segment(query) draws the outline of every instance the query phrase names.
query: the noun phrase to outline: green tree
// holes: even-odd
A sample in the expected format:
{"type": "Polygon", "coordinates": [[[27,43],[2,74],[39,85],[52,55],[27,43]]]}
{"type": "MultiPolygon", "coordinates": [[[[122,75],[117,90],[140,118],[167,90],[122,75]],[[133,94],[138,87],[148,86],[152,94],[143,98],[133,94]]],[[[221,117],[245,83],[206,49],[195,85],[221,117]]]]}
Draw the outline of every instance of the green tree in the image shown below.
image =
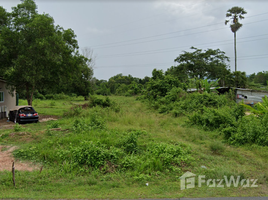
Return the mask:
{"type": "Polygon", "coordinates": [[[240,24],[239,22],[239,18],[240,20],[244,19],[244,16],[242,16],[248,13],[244,10],[245,9],[240,7],[234,6],[236,7],[233,7],[227,11],[226,16],[226,17],[230,19],[225,21],[225,25],[227,25],[230,21],[230,26],[231,30],[234,34],[234,43],[235,61],[235,71],[237,71],[237,59],[236,42],[236,33],[242,26],[241,22],[240,24]]]}
{"type": "Polygon", "coordinates": [[[259,83],[266,86],[267,85],[268,77],[268,71],[264,71],[262,72],[258,72],[257,75],[256,74],[253,80],[254,80],[254,83],[259,83]]]}
{"type": "Polygon", "coordinates": [[[70,88],[72,88],[72,92],[71,90],[70,93],[75,93],[75,94],[83,96],[85,99],[86,100],[88,99],[89,93],[93,93],[92,85],[91,84],[91,80],[93,76],[93,69],[94,68],[90,67],[90,59],[80,55],[76,55],[76,59],[77,64],[74,65],[78,66],[74,69],[73,73],[75,74],[71,82],[70,88]]]}
{"type": "Polygon", "coordinates": [[[36,3],[32,0],[24,0],[22,3],[13,8],[11,13],[5,13],[2,6],[0,10],[0,16],[7,16],[8,19],[4,18],[5,23],[1,24],[0,47],[0,58],[3,77],[11,84],[9,89],[15,89],[20,93],[24,93],[30,106],[32,103],[33,95],[36,90],[44,90],[48,89],[55,90],[71,80],[76,80],[78,73],[73,72],[84,72],[84,60],[77,56],[78,46],[73,30],[69,29],[65,30],[59,26],[55,26],[53,18],[47,14],[38,14],[36,3]]]}
{"type": "Polygon", "coordinates": [[[227,84],[227,86],[231,87],[246,88],[248,83],[247,84],[248,78],[247,80],[246,74],[245,72],[237,71],[235,72],[233,72],[229,74],[226,80],[227,84]]]}
{"type": "Polygon", "coordinates": [[[179,55],[174,61],[179,63],[179,65],[175,67],[174,66],[167,70],[166,74],[169,74],[175,76],[179,79],[184,82],[190,78],[205,79],[203,78],[213,79],[224,78],[222,77],[224,74],[226,70],[227,72],[227,66],[226,61],[229,61],[229,57],[225,56],[225,52],[221,51],[218,49],[214,50],[210,49],[203,51],[194,47],[190,48],[195,51],[191,52],[188,52],[184,51],[184,53],[179,55]]]}
{"type": "MultiPolygon", "coordinates": [[[[124,77],[122,73],[118,74],[110,78],[108,82],[108,86],[110,90],[110,91],[112,94],[116,94],[117,89],[121,86],[119,85],[126,84],[124,85],[129,85],[133,82],[131,81],[139,82],[139,79],[137,78],[132,77],[131,75],[125,76],[124,77]]],[[[120,94],[128,87],[122,86],[119,91],[120,91],[120,94]]]]}
{"type": "Polygon", "coordinates": [[[153,76],[152,77],[148,83],[146,85],[146,89],[144,92],[144,93],[148,99],[155,100],[159,98],[163,97],[174,87],[179,87],[184,88],[184,84],[183,84],[175,77],[168,74],[169,75],[164,75],[163,71],[154,69],[152,73],[153,76]]]}

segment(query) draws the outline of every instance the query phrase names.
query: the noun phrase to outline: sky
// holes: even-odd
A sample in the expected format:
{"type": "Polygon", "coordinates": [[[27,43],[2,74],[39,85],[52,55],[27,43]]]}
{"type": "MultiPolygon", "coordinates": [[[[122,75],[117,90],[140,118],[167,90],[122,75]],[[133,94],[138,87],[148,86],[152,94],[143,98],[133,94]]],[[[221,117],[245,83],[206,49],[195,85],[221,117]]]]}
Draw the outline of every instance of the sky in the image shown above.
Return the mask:
{"type": "MultiPolygon", "coordinates": [[[[267,65],[268,59],[268,1],[262,0],[186,0],[67,0],[35,0],[40,14],[46,13],[53,17],[55,24],[67,29],[71,28],[75,32],[80,50],[87,48],[92,50],[95,62],[94,69],[94,77],[106,80],[120,73],[140,78],[147,76],[151,77],[153,68],[161,69],[165,72],[169,67],[178,65],[173,61],[185,51],[191,51],[190,47],[194,47],[205,50],[210,49],[219,49],[225,52],[230,59],[229,66],[232,72],[234,69],[234,35],[231,31],[229,25],[225,25],[226,15],[227,10],[235,6],[243,7],[247,12],[244,19],[240,21],[243,25],[241,29],[237,31],[237,60],[238,58],[237,70],[241,71],[245,71],[247,75],[264,71],[268,71],[267,65]]],[[[12,8],[21,2],[18,0],[0,0],[0,6],[4,7],[10,13],[12,8]]]]}

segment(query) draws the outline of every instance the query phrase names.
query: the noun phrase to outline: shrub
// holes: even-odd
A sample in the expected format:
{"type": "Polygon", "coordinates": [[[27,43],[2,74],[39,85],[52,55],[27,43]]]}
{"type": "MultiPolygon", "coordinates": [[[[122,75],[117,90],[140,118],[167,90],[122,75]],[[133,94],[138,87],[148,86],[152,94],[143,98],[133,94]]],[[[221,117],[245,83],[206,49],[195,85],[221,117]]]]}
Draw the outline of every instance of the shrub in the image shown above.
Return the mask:
{"type": "Polygon", "coordinates": [[[106,96],[105,100],[98,98],[94,96],[91,96],[90,98],[89,107],[94,107],[98,105],[99,106],[104,107],[108,107],[112,106],[112,102],[113,103],[108,96],[107,98],[106,96]]]}
{"type": "Polygon", "coordinates": [[[55,101],[51,101],[50,104],[51,108],[52,107],[56,105],[56,102],[55,101]]]}
{"type": "Polygon", "coordinates": [[[46,94],[45,97],[47,99],[53,99],[53,94],[46,94]]]}
{"type": "Polygon", "coordinates": [[[190,154],[190,149],[188,148],[184,148],[179,145],[168,144],[164,143],[158,143],[156,144],[152,144],[148,146],[147,151],[148,152],[150,153],[150,156],[155,158],[156,159],[160,159],[163,165],[163,166],[167,167],[171,165],[180,166],[181,166],[182,163],[188,163],[188,162],[190,159],[191,158],[187,155],[190,154]]]}
{"type": "Polygon", "coordinates": [[[202,126],[205,129],[216,130],[214,129],[225,128],[231,126],[235,126],[236,120],[235,121],[235,117],[232,113],[232,109],[228,108],[230,107],[225,107],[220,109],[210,108],[203,107],[203,111],[194,112],[193,114],[188,116],[189,121],[188,122],[189,124],[193,124],[202,126]]]}
{"type": "Polygon", "coordinates": [[[216,154],[220,154],[224,152],[225,148],[223,144],[221,142],[215,141],[211,143],[209,147],[212,152],[216,154]]]}
{"type": "Polygon", "coordinates": [[[106,122],[104,118],[96,111],[94,113],[93,111],[90,115],[90,121],[89,126],[90,126],[94,129],[102,129],[106,128],[105,124],[106,122]]]}
{"type": "Polygon", "coordinates": [[[223,132],[226,139],[229,143],[237,145],[251,144],[255,144],[263,146],[268,146],[268,114],[264,114],[266,115],[258,117],[251,115],[242,117],[238,122],[237,127],[236,127],[232,129],[224,129],[223,132]]]}
{"type": "MultiPolygon", "coordinates": [[[[97,143],[96,144],[91,141],[83,141],[79,146],[73,147],[71,145],[70,149],[65,152],[62,153],[65,154],[69,154],[70,157],[71,155],[72,161],[72,162],[77,163],[82,166],[86,165],[95,169],[100,168],[98,167],[104,166],[107,161],[114,163],[116,163],[123,153],[120,149],[113,147],[109,149],[104,145],[97,143]]],[[[66,160],[67,156],[67,155],[66,155],[62,157],[66,160]]]]}
{"type": "Polygon", "coordinates": [[[58,121],[54,121],[47,127],[51,129],[54,128],[59,128],[59,122],[58,121]]]}
{"type": "Polygon", "coordinates": [[[25,130],[25,128],[17,123],[16,123],[14,127],[14,131],[16,132],[20,132],[25,130]]]}
{"type": "Polygon", "coordinates": [[[235,105],[235,102],[231,101],[226,95],[219,95],[215,93],[202,93],[204,94],[196,93],[186,93],[180,88],[173,87],[164,97],[159,97],[154,99],[150,101],[150,105],[155,109],[158,109],[159,113],[163,113],[172,112],[175,117],[196,111],[202,110],[204,108],[202,107],[213,108],[217,108],[227,106],[231,106],[235,105]]]}
{"type": "Polygon", "coordinates": [[[72,129],[74,133],[84,133],[85,131],[89,131],[90,129],[89,125],[87,124],[84,118],[76,118],[73,124],[72,129]]]}
{"type": "Polygon", "coordinates": [[[99,106],[103,108],[105,108],[109,107],[116,112],[120,112],[120,106],[113,101],[108,97],[107,96],[104,100],[96,97],[97,96],[90,96],[89,107],[94,107],[99,106]]]}
{"type": "Polygon", "coordinates": [[[54,94],[53,97],[53,99],[57,100],[68,99],[69,97],[67,94],[66,96],[63,92],[59,94],[54,94]]]}
{"type": "Polygon", "coordinates": [[[65,114],[62,114],[66,117],[76,117],[81,115],[83,110],[84,109],[80,106],[74,106],[76,107],[72,107],[69,111],[63,113],[65,114]]]}
{"type": "Polygon", "coordinates": [[[120,140],[118,146],[122,148],[125,152],[129,154],[136,153],[138,150],[138,143],[137,138],[138,140],[138,134],[137,136],[136,132],[132,132],[128,133],[125,137],[120,140]]]}
{"type": "Polygon", "coordinates": [[[46,98],[44,95],[38,92],[34,94],[34,98],[36,99],[45,100],[46,98]]]}

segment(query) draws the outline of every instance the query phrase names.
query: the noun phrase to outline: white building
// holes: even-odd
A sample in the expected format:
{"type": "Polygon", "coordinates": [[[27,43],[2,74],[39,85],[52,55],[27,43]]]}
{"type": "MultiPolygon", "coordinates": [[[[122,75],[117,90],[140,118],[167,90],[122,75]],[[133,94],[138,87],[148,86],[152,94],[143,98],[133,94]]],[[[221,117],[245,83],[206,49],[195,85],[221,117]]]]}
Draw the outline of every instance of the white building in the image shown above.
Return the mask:
{"type": "Polygon", "coordinates": [[[16,101],[16,93],[15,91],[11,93],[10,93],[6,87],[6,81],[0,79],[0,119],[6,117],[8,117],[8,114],[10,110],[14,109],[14,106],[15,108],[17,102],[16,101]]]}

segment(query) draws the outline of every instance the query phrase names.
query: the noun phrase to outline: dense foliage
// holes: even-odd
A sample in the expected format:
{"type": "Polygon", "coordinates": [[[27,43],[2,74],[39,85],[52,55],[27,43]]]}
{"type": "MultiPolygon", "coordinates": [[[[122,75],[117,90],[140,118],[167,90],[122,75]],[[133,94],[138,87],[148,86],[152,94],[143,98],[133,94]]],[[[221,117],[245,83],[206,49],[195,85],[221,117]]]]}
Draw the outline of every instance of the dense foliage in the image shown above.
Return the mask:
{"type": "Polygon", "coordinates": [[[108,81],[104,80],[102,80],[94,79],[94,90],[96,94],[101,95],[112,95],[110,94],[118,95],[131,96],[135,95],[140,94],[144,87],[145,83],[149,82],[150,77],[146,77],[143,79],[132,77],[131,75],[125,76],[121,74],[117,74],[109,79],[108,81]]]}
{"type": "Polygon", "coordinates": [[[64,30],[62,27],[54,25],[54,21],[52,17],[47,14],[38,14],[37,10],[37,6],[33,0],[25,0],[13,8],[11,13],[6,12],[4,8],[0,7],[0,12],[1,20],[0,29],[1,33],[0,38],[0,50],[1,54],[0,59],[1,65],[0,72],[0,76],[6,80],[9,85],[11,90],[15,89],[19,94],[27,98],[29,106],[32,104],[33,94],[37,91],[44,95],[50,93],[58,93],[62,92],[69,93],[75,93],[86,97],[91,90],[90,82],[93,72],[88,66],[89,59],[79,54],[78,49],[78,44],[75,38],[76,36],[72,29],[64,30]]]}
{"type": "MultiPolygon", "coordinates": [[[[231,144],[237,145],[252,144],[256,144],[264,146],[268,146],[267,139],[267,127],[266,122],[267,104],[268,100],[265,98],[263,103],[257,104],[255,109],[250,109],[249,105],[248,109],[252,110],[254,113],[261,114],[265,113],[265,115],[257,116],[245,116],[245,109],[247,106],[237,105],[234,100],[234,92],[230,90],[229,93],[222,95],[217,94],[217,90],[210,90],[212,84],[206,80],[198,79],[188,79],[188,82],[181,82],[169,73],[164,74],[162,70],[153,70],[152,77],[147,84],[142,94],[144,94],[137,98],[148,103],[152,108],[157,109],[159,113],[171,113],[173,116],[178,117],[184,115],[188,116],[188,124],[200,126],[206,130],[215,130],[219,132],[219,134],[223,135],[225,140],[231,144]],[[189,88],[193,88],[195,86],[197,90],[189,90],[189,88]]],[[[244,73],[238,71],[233,73],[235,77],[227,79],[238,87],[240,87],[246,83],[247,79],[244,73]]]]}
{"type": "Polygon", "coordinates": [[[70,126],[70,130],[68,134],[63,137],[58,137],[51,132],[50,127],[59,127],[51,124],[48,128],[45,134],[50,138],[22,149],[16,151],[15,156],[26,159],[39,161],[51,166],[58,166],[60,170],[66,173],[76,173],[83,174],[97,170],[103,173],[122,172],[133,172],[139,174],[146,174],[150,175],[154,172],[162,172],[170,170],[179,172],[182,166],[189,163],[192,159],[190,155],[190,148],[183,144],[175,143],[160,143],[152,141],[149,143],[141,143],[140,139],[150,137],[146,131],[136,130],[128,131],[124,132],[113,129],[111,130],[107,129],[105,119],[103,113],[108,111],[109,108],[101,108],[97,106],[87,112],[88,117],[83,118],[82,114],[77,115],[75,120],[70,126]]]}

